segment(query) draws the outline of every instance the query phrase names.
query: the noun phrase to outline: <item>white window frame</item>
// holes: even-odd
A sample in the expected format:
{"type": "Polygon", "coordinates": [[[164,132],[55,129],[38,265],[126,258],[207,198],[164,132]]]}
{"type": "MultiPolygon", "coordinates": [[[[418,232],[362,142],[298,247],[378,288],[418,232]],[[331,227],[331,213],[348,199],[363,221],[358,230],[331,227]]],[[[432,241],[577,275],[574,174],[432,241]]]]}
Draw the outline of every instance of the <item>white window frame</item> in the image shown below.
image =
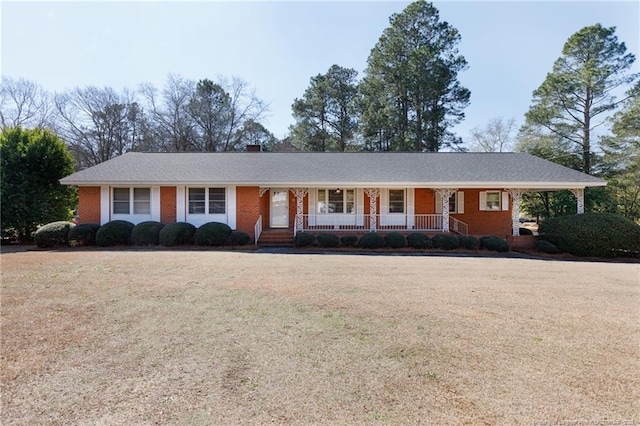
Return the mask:
{"type": "MultiPolygon", "coordinates": [[[[454,198],[455,202],[455,211],[451,206],[450,202],[449,209],[449,214],[464,214],[464,191],[455,191],[449,198],[454,198]]],[[[435,191],[435,204],[436,214],[442,214],[443,207],[442,204],[442,197],[435,191]]]]}
{"type": "Polygon", "coordinates": [[[490,211],[494,212],[503,211],[509,210],[509,196],[507,192],[496,190],[492,190],[488,191],[481,191],[479,194],[479,211],[490,211]],[[488,194],[497,194],[498,200],[498,204],[492,207],[489,207],[488,202],[488,194]]]}
{"type": "Polygon", "coordinates": [[[388,189],[387,210],[385,213],[392,215],[403,215],[403,216],[407,214],[407,197],[406,190],[404,189],[388,189]],[[402,211],[398,211],[394,212],[391,211],[391,192],[393,191],[402,192],[402,211]]]}
{"type": "Polygon", "coordinates": [[[316,215],[349,215],[347,216],[355,215],[357,210],[357,203],[356,190],[353,188],[338,188],[334,189],[324,188],[319,188],[315,190],[316,201],[314,210],[316,215]],[[320,194],[322,191],[325,195],[325,202],[328,206],[329,200],[329,195],[330,191],[336,192],[336,190],[340,190],[342,194],[342,212],[329,212],[327,206],[325,205],[326,212],[321,212],[320,203],[320,194]],[[348,204],[347,194],[349,190],[353,195],[353,207],[351,212],[346,212],[348,204]]]}
{"type": "MultiPolygon", "coordinates": [[[[106,188],[105,195],[108,194],[110,203],[109,214],[109,220],[124,220],[129,221],[135,224],[145,221],[155,220],[159,220],[159,187],[147,186],[139,185],[141,186],[129,186],[125,187],[121,186],[106,188]],[[117,190],[128,190],[128,213],[119,213],[114,210],[117,202],[123,203],[124,200],[115,201],[115,194],[117,190]],[[142,189],[148,191],[148,198],[142,199],[136,197],[136,191],[142,189]],[[145,212],[141,213],[139,208],[141,204],[147,205],[148,207],[145,212]]],[[[101,222],[103,221],[101,213],[101,222]]]]}
{"type": "MultiPolygon", "coordinates": [[[[184,193],[177,191],[178,203],[180,203],[180,198],[183,196],[185,221],[197,227],[209,222],[219,222],[228,224],[233,230],[235,227],[235,187],[226,187],[217,185],[215,186],[190,186],[184,187],[184,193]],[[204,204],[204,213],[190,213],[189,203],[190,191],[194,189],[204,190],[205,195],[204,204]],[[210,189],[224,189],[224,213],[212,213],[210,207],[210,189]]],[[[179,213],[182,213],[181,208],[179,213]]]]}
{"type": "Polygon", "coordinates": [[[186,211],[188,215],[192,215],[196,216],[201,215],[206,215],[210,216],[215,215],[226,215],[227,211],[227,191],[225,187],[197,187],[187,187],[186,195],[187,207],[186,211]],[[211,212],[211,207],[210,190],[212,189],[222,189],[224,192],[224,212],[211,212]],[[190,204],[191,202],[190,196],[191,194],[191,190],[204,190],[204,211],[200,213],[191,212],[190,204]]]}

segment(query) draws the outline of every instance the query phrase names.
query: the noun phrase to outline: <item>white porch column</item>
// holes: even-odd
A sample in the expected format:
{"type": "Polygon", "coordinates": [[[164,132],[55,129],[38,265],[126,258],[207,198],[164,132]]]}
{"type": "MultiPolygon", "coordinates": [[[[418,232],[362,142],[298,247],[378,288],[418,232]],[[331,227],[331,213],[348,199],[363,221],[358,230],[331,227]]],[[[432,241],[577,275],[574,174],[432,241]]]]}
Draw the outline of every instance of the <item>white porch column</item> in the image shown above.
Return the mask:
{"type": "Polygon", "coordinates": [[[370,200],[370,232],[375,232],[376,230],[377,203],[377,198],[380,194],[380,190],[376,188],[368,188],[364,190],[370,200]]]}
{"type": "Polygon", "coordinates": [[[519,232],[520,226],[519,219],[520,213],[519,206],[522,195],[527,191],[520,189],[505,189],[505,191],[509,193],[512,201],[512,236],[520,236],[519,232]]]}
{"type": "Polygon", "coordinates": [[[577,200],[577,214],[584,214],[584,188],[579,188],[575,189],[571,189],[571,191],[576,198],[577,200]]]}
{"type": "Polygon", "coordinates": [[[303,220],[303,204],[304,198],[308,192],[308,188],[290,188],[290,190],[296,197],[296,209],[295,226],[295,230],[294,228],[295,233],[302,232],[304,223],[303,220]]]}
{"type": "Polygon", "coordinates": [[[435,189],[436,193],[442,197],[442,232],[449,232],[449,200],[451,195],[455,193],[455,189],[445,188],[441,189],[435,189]]]}

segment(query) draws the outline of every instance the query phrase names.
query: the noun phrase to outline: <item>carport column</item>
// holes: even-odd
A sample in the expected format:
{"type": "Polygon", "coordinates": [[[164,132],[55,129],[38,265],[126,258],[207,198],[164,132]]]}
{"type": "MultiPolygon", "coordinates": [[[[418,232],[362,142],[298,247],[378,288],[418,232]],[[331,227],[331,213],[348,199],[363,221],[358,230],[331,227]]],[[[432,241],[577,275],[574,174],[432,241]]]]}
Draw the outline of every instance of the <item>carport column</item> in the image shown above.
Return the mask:
{"type": "Polygon", "coordinates": [[[512,202],[512,236],[520,236],[519,231],[520,227],[519,218],[520,215],[519,206],[522,195],[527,191],[520,189],[505,189],[510,195],[512,202]]]}
{"type": "Polygon", "coordinates": [[[376,188],[368,188],[364,190],[365,194],[369,197],[370,201],[370,210],[369,215],[370,219],[369,222],[370,228],[370,232],[376,232],[377,206],[377,198],[380,194],[380,190],[376,188]]]}
{"type": "Polygon", "coordinates": [[[572,194],[573,193],[577,200],[577,214],[584,214],[584,189],[582,188],[578,188],[576,189],[571,189],[572,194]]]}
{"type": "Polygon", "coordinates": [[[294,234],[296,234],[303,231],[303,227],[304,223],[303,218],[303,204],[304,198],[308,192],[308,188],[290,188],[290,190],[296,197],[296,214],[295,223],[294,234]]]}
{"type": "Polygon", "coordinates": [[[442,232],[450,232],[449,225],[449,218],[450,220],[449,211],[449,202],[451,195],[455,193],[455,189],[444,188],[442,189],[436,189],[436,193],[442,197],[442,232]]]}

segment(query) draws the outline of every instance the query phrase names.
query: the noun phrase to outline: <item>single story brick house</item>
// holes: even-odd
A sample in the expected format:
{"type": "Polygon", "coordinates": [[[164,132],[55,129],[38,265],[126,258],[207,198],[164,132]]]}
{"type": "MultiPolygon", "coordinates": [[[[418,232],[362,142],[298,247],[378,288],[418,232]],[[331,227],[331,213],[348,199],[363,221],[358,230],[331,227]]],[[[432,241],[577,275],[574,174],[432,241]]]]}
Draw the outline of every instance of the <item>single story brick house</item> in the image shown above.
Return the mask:
{"type": "Polygon", "coordinates": [[[136,223],[152,220],[164,223],[189,222],[196,226],[213,221],[226,223],[233,229],[248,232],[257,243],[263,231],[279,229],[292,235],[302,231],[347,233],[351,232],[394,231],[450,232],[468,235],[517,236],[519,231],[519,204],[522,194],[528,191],[571,190],[576,197],[578,213],[584,212],[584,188],[607,185],[605,181],[525,153],[281,153],[259,152],[225,153],[143,153],[131,152],[63,178],[61,184],[78,186],[80,223],[103,223],[119,219],[136,223]]]}

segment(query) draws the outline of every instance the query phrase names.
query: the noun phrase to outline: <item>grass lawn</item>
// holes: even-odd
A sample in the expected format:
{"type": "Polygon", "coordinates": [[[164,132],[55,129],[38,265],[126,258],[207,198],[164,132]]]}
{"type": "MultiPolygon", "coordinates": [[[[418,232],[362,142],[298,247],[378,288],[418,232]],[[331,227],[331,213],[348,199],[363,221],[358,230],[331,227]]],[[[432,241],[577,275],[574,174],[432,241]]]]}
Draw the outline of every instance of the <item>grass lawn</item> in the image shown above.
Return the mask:
{"type": "Polygon", "coordinates": [[[411,256],[301,255],[192,251],[140,251],[79,250],[1,254],[1,424],[417,424],[637,424],[640,420],[640,264],[630,264],[463,257],[411,256]]]}

